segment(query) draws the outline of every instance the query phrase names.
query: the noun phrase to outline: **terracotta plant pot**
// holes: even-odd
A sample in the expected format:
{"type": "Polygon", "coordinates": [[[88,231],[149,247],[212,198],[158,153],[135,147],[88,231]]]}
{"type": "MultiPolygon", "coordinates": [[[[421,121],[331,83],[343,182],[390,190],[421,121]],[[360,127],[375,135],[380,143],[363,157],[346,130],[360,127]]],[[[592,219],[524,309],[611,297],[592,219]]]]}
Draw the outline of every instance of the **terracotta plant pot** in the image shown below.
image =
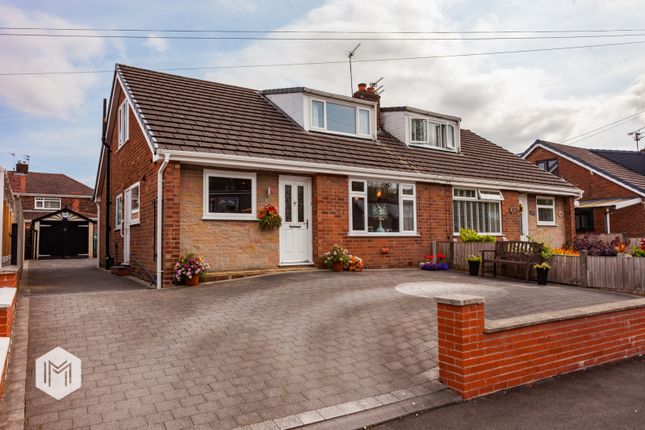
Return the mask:
{"type": "Polygon", "coordinates": [[[343,270],[343,263],[341,262],[335,262],[334,264],[333,262],[332,268],[334,272],[342,272],[343,270]]]}
{"type": "Polygon", "coordinates": [[[195,287],[199,285],[200,281],[200,277],[198,276],[193,276],[192,278],[188,279],[185,280],[185,285],[195,287]]]}

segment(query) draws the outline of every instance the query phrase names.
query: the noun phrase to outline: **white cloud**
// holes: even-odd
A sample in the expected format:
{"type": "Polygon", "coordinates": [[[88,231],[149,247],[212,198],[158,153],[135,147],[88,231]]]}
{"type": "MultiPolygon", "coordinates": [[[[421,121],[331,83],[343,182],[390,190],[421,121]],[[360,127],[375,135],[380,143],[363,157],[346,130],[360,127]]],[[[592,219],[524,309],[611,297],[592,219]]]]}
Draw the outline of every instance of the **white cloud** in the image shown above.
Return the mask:
{"type": "MultiPolygon", "coordinates": [[[[0,45],[0,59],[3,71],[10,72],[33,71],[67,71],[96,68],[93,62],[104,53],[104,42],[100,39],[94,39],[18,37],[6,37],[0,45]]],[[[74,110],[83,108],[86,92],[97,83],[100,78],[94,75],[51,76],[22,76],[0,77],[0,102],[13,109],[31,114],[62,117],[69,116],[74,110]]],[[[66,20],[50,15],[40,13],[28,15],[16,7],[0,4],[0,25],[14,27],[63,27],[72,28],[76,26],[66,20]]]]}
{"type": "Polygon", "coordinates": [[[168,49],[168,45],[165,39],[159,38],[157,33],[150,33],[145,41],[145,45],[154,49],[159,52],[163,52],[168,49]]]}
{"type": "Polygon", "coordinates": [[[237,14],[248,13],[255,12],[258,8],[257,4],[251,0],[213,0],[213,3],[218,7],[224,9],[229,12],[237,14]]]}
{"type": "MultiPolygon", "coordinates": [[[[560,140],[597,127],[645,108],[645,59],[634,55],[636,47],[626,47],[533,54],[375,63],[354,63],[354,82],[374,80],[384,75],[385,92],[382,101],[385,106],[405,104],[461,116],[464,126],[516,152],[524,149],[536,138],[560,140]]],[[[621,27],[640,27],[633,11],[613,7],[599,12],[575,3],[562,6],[556,0],[538,4],[520,2],[507,6],[470,5],[427,0],[400,0],[393,8],[391,0],[373,0],[365,3],[346,0],[331,0],[282,29],[359,30],[400,31],[419,30],[582,28],[610,28],[612,22],[621,22],[621,27]]],[[[209,79],[257,88],[302,85],[344,94],[349,94],[349,67],[341,65],[219,70],[208,74],[209,79]]],[[[363,41],[355,59],[418,56],[602,43],[607,40],[570,40],[473,42],[461,41],[363,41]]],[[[256,41],[234,54],[227,53],[215,58],[214,65],[308,62],[343,59],[356,42],[284,42],[256,41]]],[[[620,143],[611,147],[632,147],[623,130],[599,136],[621,138],[620,143]]]]}

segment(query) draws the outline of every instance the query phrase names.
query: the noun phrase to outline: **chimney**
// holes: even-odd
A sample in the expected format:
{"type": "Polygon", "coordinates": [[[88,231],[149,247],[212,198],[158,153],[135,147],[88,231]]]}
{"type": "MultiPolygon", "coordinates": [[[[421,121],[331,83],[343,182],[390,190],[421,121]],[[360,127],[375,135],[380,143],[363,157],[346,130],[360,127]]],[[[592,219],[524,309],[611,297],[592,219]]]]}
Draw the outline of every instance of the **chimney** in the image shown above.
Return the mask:
{"type": "Polygon", "coordinates": [[[28,173],[28,168],[29,164],[27,162],[21,161],[19,161],[16,163],[15,170],[17,173],[26,174],[28,173]]]}
{"type": "Polygon", "coordinates": [[[371,83],[368,87],[366,83],[358,83],[358,89],[353,95],[353,97],[358,99],[371,101],[377,103],[376,110],[376,120],[377,128],[381,129],[380,96],[377,91],[375,84],[371,83]]]}

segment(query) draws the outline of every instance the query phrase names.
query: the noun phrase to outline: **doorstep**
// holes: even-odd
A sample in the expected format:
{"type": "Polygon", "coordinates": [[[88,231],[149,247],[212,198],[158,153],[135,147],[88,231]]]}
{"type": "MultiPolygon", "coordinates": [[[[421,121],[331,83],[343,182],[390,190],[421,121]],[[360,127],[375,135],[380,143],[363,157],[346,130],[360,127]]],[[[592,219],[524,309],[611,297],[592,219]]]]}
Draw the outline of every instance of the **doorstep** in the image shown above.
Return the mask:
{"type": "Polygon", "coordinates": [[[210,282],[228,280],[261,275],[282,273],[295,272],[308,272],[321,270],[309,264],[307,265],[298,265],[267,269],[258,269],[234,271],[208,272],[206,274],[206,280],[203,282],[210,282]]]}

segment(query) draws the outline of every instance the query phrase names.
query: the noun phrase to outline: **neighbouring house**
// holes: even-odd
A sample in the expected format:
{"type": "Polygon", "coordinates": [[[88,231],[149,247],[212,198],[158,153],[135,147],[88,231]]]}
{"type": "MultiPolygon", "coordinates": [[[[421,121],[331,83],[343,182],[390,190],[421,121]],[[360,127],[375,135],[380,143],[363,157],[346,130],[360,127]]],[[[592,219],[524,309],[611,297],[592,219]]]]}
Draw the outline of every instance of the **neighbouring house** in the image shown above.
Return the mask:
{"type": "Polygon", "coordinates": [[[99,205],[99,264],[129,264],[133,275],[155,279],[158,287],[170,285],[173,265],[185,253],[201,254],[216,272],[279,268],[283,266],[319,264],[321,255],[337,242],[364,259],[367,268],[415,266],[430,251],[432,241],[454,240],[462,227],[514,241],[529,235],[546,238],[557,247],[574,238],[573,205],[581,190],[460,126],[460,118],[411,107],[383,107],[374,87],[361,86],[352,97],[301,87],[262,91],[117,65],[104,120],[103,148],[98,168],[94,199],[99,205]],[[268,204],[277,206],[284,223],[277,231],[260,231],[256,213],[268,204]]]}
{"type": "Polygon", "coordinates": [[[584,191],[583,198],[577,202],[575,213],[576,232],[581,233],[591,232],[602,233],[621,233],[628,237],[645,237],[645,151],[626,151],[599,149],[589,149],[537,140],[522,154],[523,158],[560,177],[584,191]]]}
{"type": "Polygon", "coordinates": [[[13,196],[19,200],[23,216],[23,225],[19,229],[24,232],[25,259],[80,257],[95,257],[95,238],[96,206],[92,201],[93,189],[63,174],[53,173],[30,172],[27,162],[17,162],[15,171],[8,172],[13,196]]]}
{"type": "Polygon", "coordinates": [[[0,203],[2,206],[0,210],[0,274],[5,267],[13,267],[17,268],[22,267],[22,260],[20,252],[21,241],[21,237],[18,231],[18,226],[21,222],[22,216],[21,208],[14,197],[6,169],[0,166],[0,203]]]}

